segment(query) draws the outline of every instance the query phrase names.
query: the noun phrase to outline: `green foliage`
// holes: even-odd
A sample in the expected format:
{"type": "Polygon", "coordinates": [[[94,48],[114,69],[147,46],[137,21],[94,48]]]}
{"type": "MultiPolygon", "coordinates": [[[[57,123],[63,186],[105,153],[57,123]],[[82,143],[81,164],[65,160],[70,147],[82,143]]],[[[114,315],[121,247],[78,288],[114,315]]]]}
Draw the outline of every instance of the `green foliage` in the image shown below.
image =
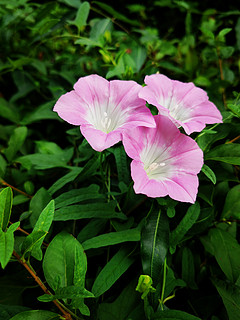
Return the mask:
{"type": "MultiPolygon", "coordinates": [[[[71,314],[72,319],[117,320],[150,320],[157,319],[190,320],[239,320],[240,256],[239,231],[240,207],[240,125],[239,61],[240,43],[240,13],[235,1],[230,1],[228,8],[220,2],[172,1],[168,0],[126,4],[123,0],[109,1],[90,1],[68,0],[54,1],[0,0],[0,265],[0,319],[26,320],[63,319],[63,313],[71,314]],[[185,82],[191,82],[207,91],[209,98],[223,114],[223,124],[208,125],[202,132],[190,135],[204,152],[204,164],[199,175],[199,186],[197,202],[191,205],[166,198],[151,199],[134,192],[130,172],[130,161],[120,143],[101,153],[95,152],[81,134],[79,128],[62,121],[52,109],[60,96],[70,90],[79,77],[96,73],[108,79],[133,80],[142,85],[145,76],[157,72],[165,74],[171,78],[185,82]]],[[[154,115],[156,110],[149,106],[154,115]]]]}

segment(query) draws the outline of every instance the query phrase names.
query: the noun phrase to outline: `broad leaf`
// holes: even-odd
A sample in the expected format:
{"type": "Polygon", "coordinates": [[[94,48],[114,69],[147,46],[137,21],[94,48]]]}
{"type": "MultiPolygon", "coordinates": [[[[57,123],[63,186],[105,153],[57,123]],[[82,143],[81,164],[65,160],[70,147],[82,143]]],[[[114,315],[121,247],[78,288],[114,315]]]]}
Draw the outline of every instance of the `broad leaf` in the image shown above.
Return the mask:
{"type": "Polygon", "coordinates": [[[168,250],[169,244],[169,229],[168,220],[165,214],[158,209],[152,209],[152,210],[147,218],[145,226],[143,228],[141,236],[141,253],[143,270],[144,274],[149,275],[153,280],[154,287],[159,281],[160,274],[161,270],[163,264],[168,250]]]}
{"type": "Polygon", "coordinates": [[[35,249],[39,242],[41,246],[41,244],[47,233],[48,232],[40,230],[38,231],[34,231],[25,238],[22,244],[21,250],[23,255],[23,257],[29,252],[30,252],[30,254],[35,246],[35,249]]]}
{"type": "Polygon", "coordinates": [[[123,290],[117,298],[113,302],[100,304],[98,311],[99,320],[124,320],[128,319],[137,320],[145,320],[146,318],[144,314],[143,305],[139,304],[139,294],[135,291],[136,285],[136,279],[129,284],[123,290]],[[139,311],[136,310],[139,306],[139,311]]]}
{"type": "Polygon", "coordinates": [[[223,211],[221,215],[221,219],[227,219],[231,217],[235,219],[240,219],[240,185],[237,185],[231,189],[230,190],[227,195],[224,206],[223,211]]]}
{"type": "MultiPolygon", "coordinates": [[[[74,286],[84,289],[85,287],[85,278],[87,270],[87,260],[86,255],[82,247],[83,246],[79,246],[80,250],[76,250],[75,254],[75,258],[74,279],[74,286]]],[[[71,304],[74,308],[78,308],[82,315],[90,316],[90,311],[84,302],[84,298],[77,297],[73,299],[71,304]]]]}
{"type": "Polygon", "coordinates": [[[240,308],[240,287],[224,281],[218,279],[214,279],[213,282],[216,287],[216,288],[222,299],[228,314],[229,320],[239,320],[240,308]]]}
{"type": "Polygon", "coordinates": [[[201,170],[202,170],[203,173],[208,177],[210,181],[212,181],[213,184],[216,184],[216,178],[215,174],[212,170],[212,169],[207,166],[208,165],[204,164],[201,170]]]}
{"type": "Polygon", "coordinates": [[[83,168],[75,167],[70,167],[71,171],[62,177],[58,180],[49,188],[48,192],[52,195],[57,191],[63,187],[67,184],[74,181],[79,175],[81,173],[82,169],[83,168]]]}
{"type": "Polygon", "coordinates": [[[46,294],[39,297],[38,300],[44,302],[49,302],[58,299],[65,299],[84,298],[93,298],[94,296],[91,292],[83,288],[73,285],[71,286],[64,287],[56,290],[54,295],[52,295],[46,294]]]}
{"type": "Polygon", "coordinates": [[[201,320],[201,319],[195,316],[182,311],[176,310],[162,310],[164,311],[159,311],[155,314],[154,315],[151,319],[152,320],[161,320],[159,319],[166,320],[201,320]]]}
{"type": "Polygon", "coordinates": [[[54,221],[62,221],[73,220],[91,218],[116,218],[120,219],[125,220],[127,219],[125,215],[121,212],[117,212],[115,211],[116,203],[115,201],[111,201],[108,203],[94,203],[79,205],[73,205],[61,208],[55,211],[54,221]]]}
{"type": "Polygon", "coordinates": [[[10,138],[8,147],[5,151],[5,154],[8,160],[9,161],[11,162],[14,158],[16,154],[20,149],[24,142],[27,136],[27,127],[23,127],[17,127],[13,132],[13,133],[10,138]]]}
{"type": "Polygon", "coordinates": [[[211,160],[220,161],[234,165],[240,165],[240,144],[235,144],[231,143],[233,144],[224,144],[216,147],[205,155],[205,160],[211,160]]]}
{"type": "Polygon", "coordinates": [[[51,200],[51,197],[49,193],[46,189],[42,188],[38,190],[31,200],[30,205],[30,210],[31,214],[30,219],[31,226],[34,227],[40,215],[43,210],[51,200]]]}
{"type": "Polygon", "coordinates": [[[182,256],[182,280],[192,289],[197,289],[197,286],[195,280],[195,274],[194,257],[191,251],[188,247],[184,247],[183,249],[182,256]]]}
{"type": "Polygon", "coordinates": [[[12,318],[15,315],[21,312],[23,312],[29,310],[27,307],[20,306],[14,305],[6,305],[0,304],[0,319],[3,320],[8,320],[12,318]]]}
{"type": "Polygon", "coordinates": [[[55,320],[60,319],[60,315],[59,314],[44,310],[33,310],[29,311],[26,311],[19,313],[10,319],[11,320],[55,320]]]}
{"type": "Polygon", "coordinates": [[[82,245],[83,245],[84,250],[88,250],[90,249],[102,247],[110,245],[113,245],[125,242],[132,241],[140,241],[140,230],[135,228],[136,229],[132,229],[116,232],[112,232],[95,237],[85,241],[82,245]]]}
{"type": "Polygon", "coordinates": [[[74,189],[62,194],[55,199],[56,209],[70,205],[80,202],[88,200],[105,199],[104,195],[99,193],[100,186],[93,184],[86,188],[76,189],[74,189]]]}
{"type": "Polygon", "coordinates": [[[74,237],[69,234],[65,232],[60,232],[62,233],[57,234],[54,238],[50,243],[46,251],[43,261],[43,269],[45,277],[50,287],[55,291],[59,288],[66,287],[70,286],[74,284],[74,276],[76,251],[82,252],[82,248],[78,241],[74,237]]]}
{"type": "Polygon", "coordinates": [[[9,187],[5,188],[0,192],[0,229],[4,231],[7,227],[10,219],[12,206],[13,198],[13,196],[12,189],[9,187]]]}
{"type": "Polygon", "coordinates": [[[240,257],[240,246],[235,238],[230,235],[227,231],[222,230],[218,228],[210,229],[209,235],[214,252],[214,255],[219,265],[226,276],[230,281],[234,282],[238,279],[240,272],[240,263],[239,265],[240,257]]]}
{"type": "Polygon", "coordinates": [[[185,215],[176,228],[171,234],[170,237],[170,251],[172,254],[175,250],[177,244],[179,244],[184,237],[187,232],[194,224],[197,220],[199,216],[200,212],[200,206],[198,202],[194,203],[196,204],[190,206],[185,215]]]}
{"type": "Polygon", "coordinates": [[[13,252],[14,246],[14,234],[13,234],[19,226],[20,224],[20,222],[16,222],[9,227],[6,232],[5,232],[0,229],[0,262],[3,269],[5,268],[11,257],[13,252]]]}
{"type": "Polygon", "coordinates": [[[132,250],[132,248],[127,248],[123,247],[117,252],[105,266],[98,275],[94,282],[92,289],[92,291],[95,297],[97,297],[101,295],[109,289],[133,263],[134,259],[130,254],[132,250]]]}
{"type": "Polygon", "coordinates": [[[108,220],[106,219],[91,219],[88,223],[84,228],[82,228],[77,237],[78,241],[81,243],[85,241],[94,237],[103,230],[108,220]]]}
{"type": "MultiPolygon", "coordinates": [[[[49,203],[44,209],[40,215],[33,230],[33,233],[36,232],[42,231],[45,232],[45,236],[47,233],[48,232],[53,220],[54,212],[55,208],[54,207],[54,200],[53,200],[49,202],[49,203]]],[[[42,260],[42,255],[41,246],[43,242],[44,238],[43,236],[33,247],[31,253],[32,256],[39,260],[42,260]]]]}
{"type": "Polygon", "coordinates": [[[69,23],[75,25],[78,29],[79,33],[81,30],[81,28],[87,24],[87,20],[89,13],[90,9],[90,5],[89,2],[86,1],[82,3],[78,9],[77,14],[77,15],[74,21],[69,21],[69,23]]]}

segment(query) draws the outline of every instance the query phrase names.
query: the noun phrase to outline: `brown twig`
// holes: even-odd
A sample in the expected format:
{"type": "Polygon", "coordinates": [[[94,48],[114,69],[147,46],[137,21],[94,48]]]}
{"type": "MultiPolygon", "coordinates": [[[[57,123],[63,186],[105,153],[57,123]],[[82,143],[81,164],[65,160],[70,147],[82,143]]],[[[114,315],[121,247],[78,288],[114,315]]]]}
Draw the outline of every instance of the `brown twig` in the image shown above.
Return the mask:
{"type": "MultiPolygon", "coordinates": [[[[17,231],[19,231],[23,233],[28,236],[30,233],[29,233],[20,227],[19,228],[18,226],[17,231]]],[[[42,244],[46,247],[48,247],[49,244],[44,242],[42,244]]],[[[10,221],[9,223],[12,224],[14,224],[10,221]]]]}
{"type": "MultiPolygon", "coordinates": [[[[30,273],[33,278],[44,292],[45,294],[52,295],[45,285],[43,283],[39,277],[36,274],[29,266],[25,261],[21,259],[21,258],[15,250],[13,251],[13,255],[17,258],[18,262],[24,266],[26,270],[30,273]]],[[[72,320],[72,318],[70,314],[66,311],[64,309],[56,300],[53,300],[53,302],[56,306],[62,313],[64,318],[68,320],[72,320]]]]}
{"type": "Polygon", "coordinates": [[[29,198],[30,198],[34,197],[26,193],[11,185],[6,182],[2,179],[0,177],[0,184],[4,185],[11,188],[12,189],[19,193],[20,193],[29,198]]]}
{"type": "Polygon", "coordinates": [[[240,135],[231,140],[225,143],[227,144],[232,143],[238,140],[239,138],[240,140],[240,135]]]}

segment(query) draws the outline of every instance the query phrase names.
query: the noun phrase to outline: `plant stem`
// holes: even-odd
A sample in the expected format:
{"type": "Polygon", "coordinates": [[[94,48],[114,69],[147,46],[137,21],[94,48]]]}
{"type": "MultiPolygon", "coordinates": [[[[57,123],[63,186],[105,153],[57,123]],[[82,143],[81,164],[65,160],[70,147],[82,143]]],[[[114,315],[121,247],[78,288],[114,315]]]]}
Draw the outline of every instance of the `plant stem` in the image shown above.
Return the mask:
{"type": "Polygon", "coordinates": [[[238,140],[239,138],[240,140],[240,135],[231,140],[225,143],[227,144],[232,143],[238,140]]]}
{"type": "MultiPolygon", "coordinates": [[[[43,283],[41,280],[25,261],[21,259],[21,258],[15,250],[13,251],[13,255],[17,258],[18,262],[24,266],[26,270],[30,273],[33,278],[44,292],[45,294],[52,295],[51,293],[43,283]]],[[[53,300],[53,302],[56,306],[62,313],[64,318],[68,320],[72,320],[71,314],[70,313],[68,309],[67,312],[57,300],[53,300]]]]}
{"type": "Polygon", "coordinates": [[[166,259],[165,257],[163,268],[163,280],[162,289],[160,301],[161,308],[163,311],[164,297],[166,282],[166,274],[167,268],[166,259]]]}
{"type": "Polygon", "coordinates": [[[29,198],[30,198],[34,197],[26,193],[11,185],[6,182],[2,179],[0,177],[0,184],[7,186],[19,193],[20,193],[29,198]]]}

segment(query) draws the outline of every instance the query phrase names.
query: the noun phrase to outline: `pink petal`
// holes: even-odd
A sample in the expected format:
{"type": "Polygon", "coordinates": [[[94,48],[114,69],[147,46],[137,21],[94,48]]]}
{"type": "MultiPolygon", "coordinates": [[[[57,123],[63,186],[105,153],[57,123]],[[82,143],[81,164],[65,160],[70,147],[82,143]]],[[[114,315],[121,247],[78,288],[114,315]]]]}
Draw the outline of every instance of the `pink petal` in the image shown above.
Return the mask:
{"type": "Polygon", "coordinates": [[[120,141],[122,136],[120,132],[119,131],[115,131],[108,133],[108,134],[96,129],[89,125],[84,125],[80,127],[80,129],[82,134],[86,139],[93,149],[100,152],[110,147],[120,141]]]}
{"type": "Polygon", "coordinates": [[[126,153],[134,160],[131,165],[131,172],[134,183],[134,189],[136,193],[143,193],[150,197],[159,197],[167,195],[176,200],[193,203],[196,198],[198,186],[198,180],[197,176],[203,164],[203,153],[194,140],[182,134],[171,121],[166,117],[158,115],[154,117],[157,128],[145,128],[139,127],[123,134],[123,143],[126,153]]]}
{"type": "Polygon", "coordinates": [[[81,101],[75,91],[71,91],[61,96],[54,106],[53,111],[57,112],[60,117],[71,124],[76,125],[80,125],[86,123],[86,121],[84,118],[86,114],[86,108],[85,103],[81,101]]]}
{"type": "Polygon", "coordinates": [[[138,94],[141,89],[140,85],[133,81],[123,81],[117,80],[109,81],[97,75],[91,75],[79,79],[74,86],[74,90],[60,97],[55,106],[54,111],[58,112],[59,116],[70,123],[81,126],[81,132],[95,150],[100,151],[113,145],[122,139],[122,133],[126,130],[134,128],[138,126],[155,127],[155,121],[150,111],[146,106],[146,101],[140,98],[138,94]]]}
{"type": "Polygon", "coordinates": [[[209,101],[206,92],[200,88],[198,88],[192,83],[184,83],[175,80],[171,80],[165,76],[160,74],[154,74],[145,78],[145,82],[147,86],[142,88],[139,94],[139,97],[143,98],[149,103],[156,106],[160,114],[168,116],[176,126],[182,126],[188,135],[195,131],[200,131],[204,128],[206,124],[218,123],[222,122],[222,118],[221,114],[214,104],[209,101]]]}

